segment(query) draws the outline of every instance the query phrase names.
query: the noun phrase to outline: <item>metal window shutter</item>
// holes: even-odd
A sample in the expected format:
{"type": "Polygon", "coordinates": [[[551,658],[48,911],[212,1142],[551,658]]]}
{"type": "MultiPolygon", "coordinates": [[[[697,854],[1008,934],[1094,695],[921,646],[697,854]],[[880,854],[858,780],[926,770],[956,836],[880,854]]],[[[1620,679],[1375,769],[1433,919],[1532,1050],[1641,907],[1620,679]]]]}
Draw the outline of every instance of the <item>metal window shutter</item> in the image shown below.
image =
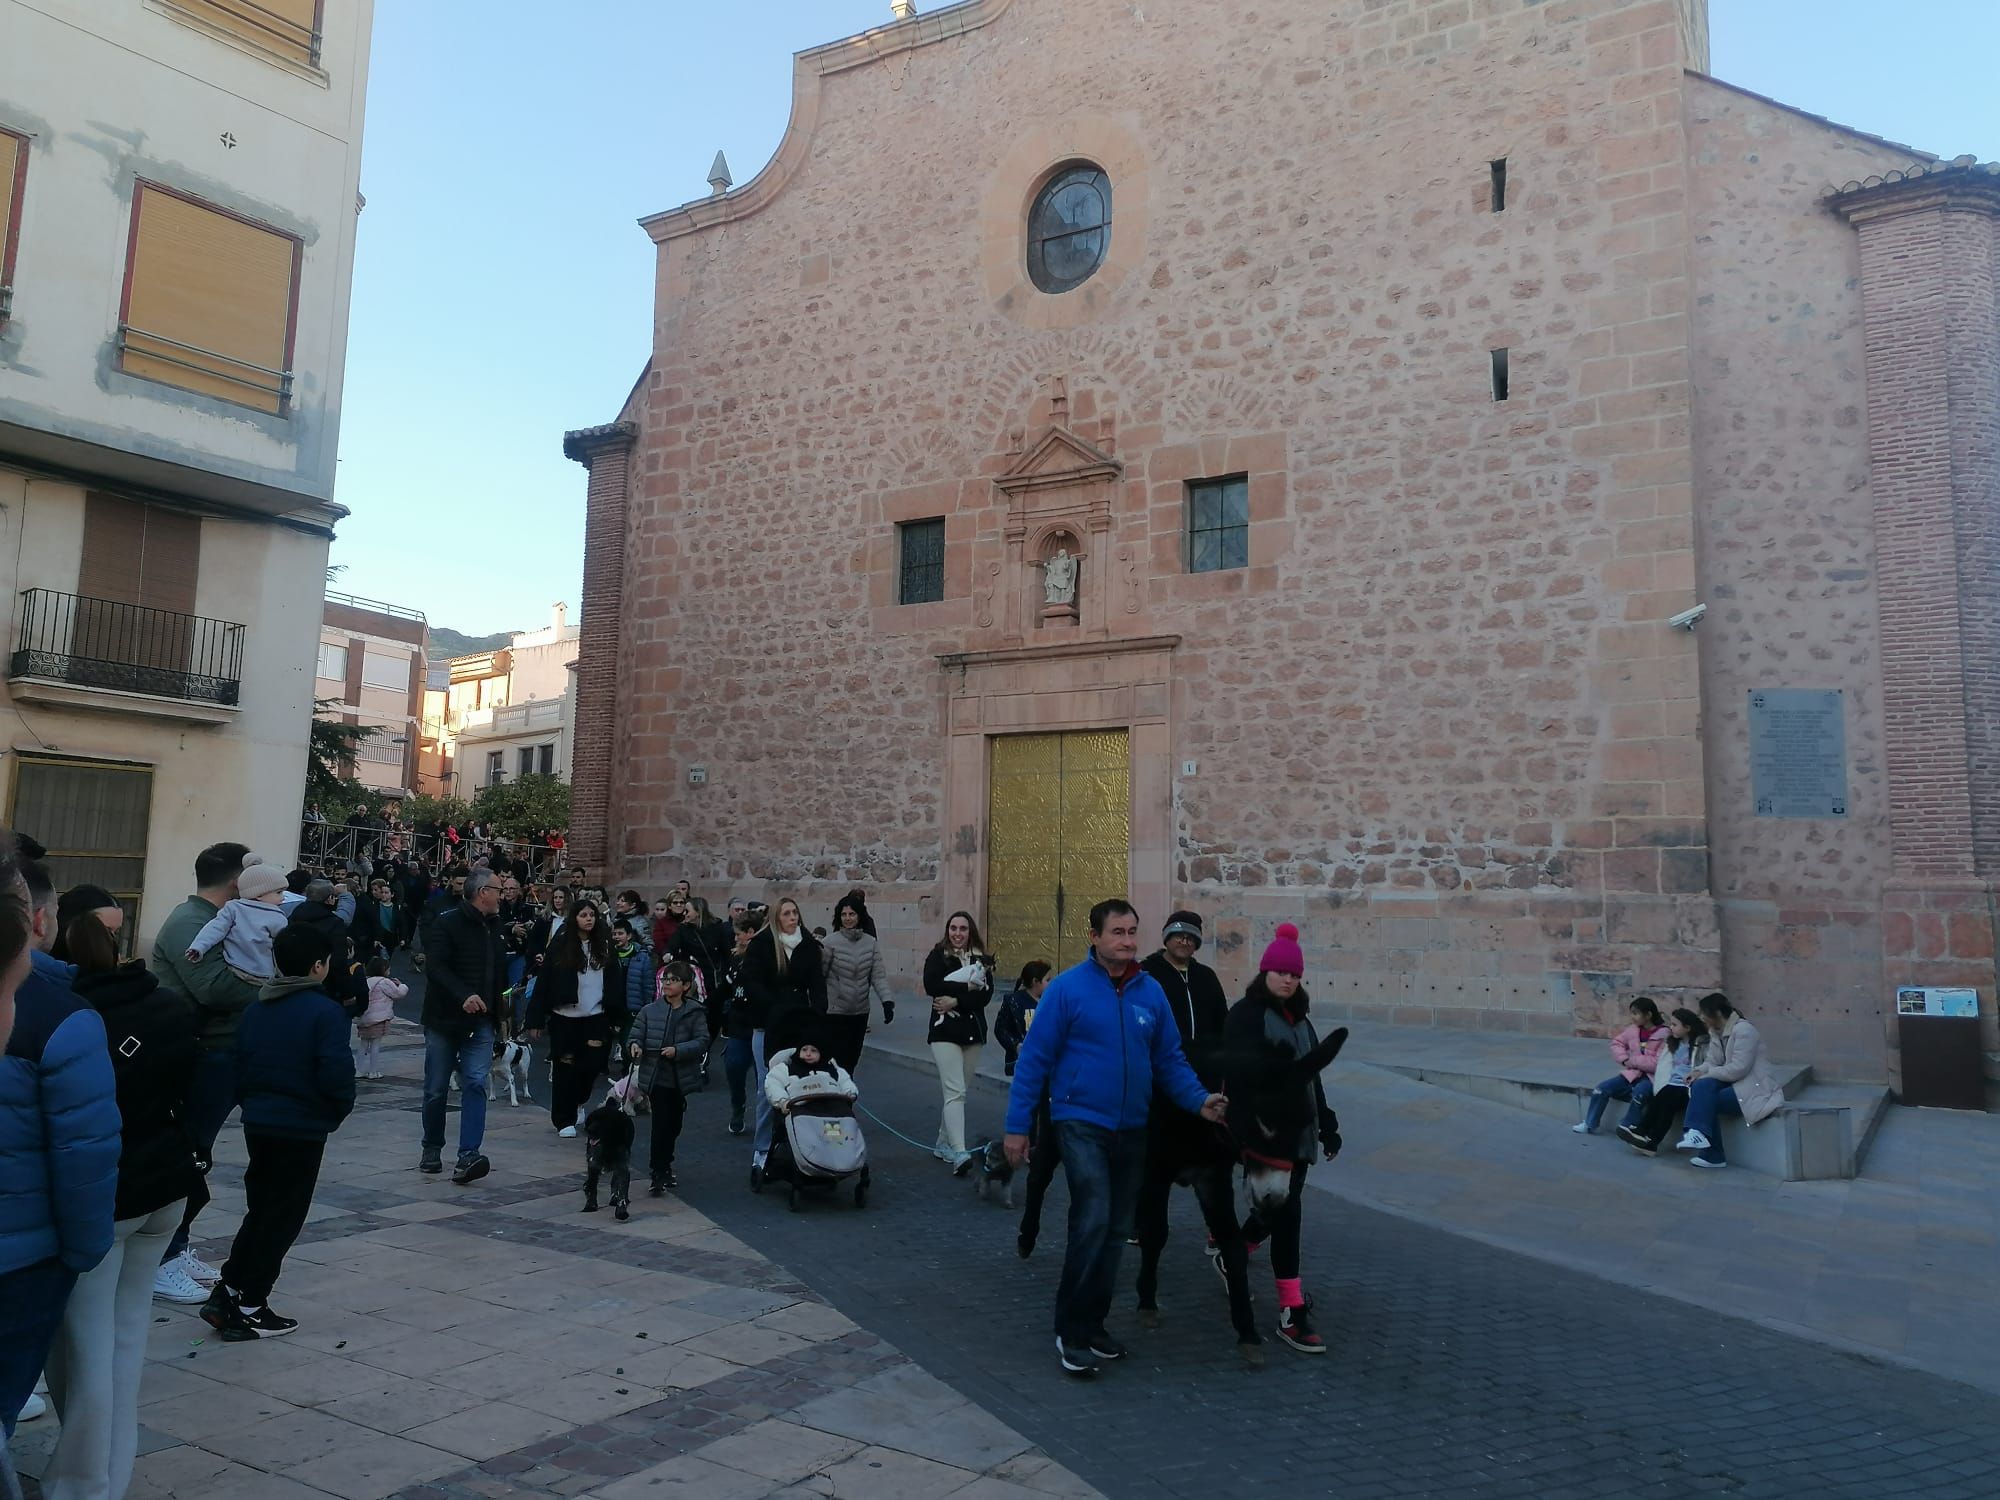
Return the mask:
{"type": "Polygon", "coordinates": [[[7,284],[5,253],[13,231],[13,213],[15,185],[24,152],[23,142],[16,136],[0,131],[0,285],[7,284]]]}
{"type": "Polygon", "coordinates": [[[278,378],[265,372],[284,369],[294,273],[295,243],[287,237],[141,184],[135,221],[124,362],[127,372],[276,413],[281,405],[278,378]]]}
{"type": "Polygon", "coordinates": [[[144,561],[148,506],[138,502],[95,492],[87,494],[85,525],[77,591],[82,597],[135,605],[144,604],[144,561]]]}
{"type": "Polygon", "coordinates": [[[188,514],[150,506],[146,507],[141,600],[146,607],[190,615],[195,613],[199,567],[201,519],[188,514]]]}

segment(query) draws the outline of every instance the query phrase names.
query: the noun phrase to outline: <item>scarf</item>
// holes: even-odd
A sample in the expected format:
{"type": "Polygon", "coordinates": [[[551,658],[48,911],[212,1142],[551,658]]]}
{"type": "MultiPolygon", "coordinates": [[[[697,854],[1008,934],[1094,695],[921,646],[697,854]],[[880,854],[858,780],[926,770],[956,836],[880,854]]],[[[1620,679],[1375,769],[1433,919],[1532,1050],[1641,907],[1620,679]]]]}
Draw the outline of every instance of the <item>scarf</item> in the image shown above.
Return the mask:
{"type": "Polygon", "coordinates": [[[776,939],[784,948],[788,955],[796,950],[804,936],[804,929],[802,925],[789,934],[779,931],[775,932],[776,939]]]}

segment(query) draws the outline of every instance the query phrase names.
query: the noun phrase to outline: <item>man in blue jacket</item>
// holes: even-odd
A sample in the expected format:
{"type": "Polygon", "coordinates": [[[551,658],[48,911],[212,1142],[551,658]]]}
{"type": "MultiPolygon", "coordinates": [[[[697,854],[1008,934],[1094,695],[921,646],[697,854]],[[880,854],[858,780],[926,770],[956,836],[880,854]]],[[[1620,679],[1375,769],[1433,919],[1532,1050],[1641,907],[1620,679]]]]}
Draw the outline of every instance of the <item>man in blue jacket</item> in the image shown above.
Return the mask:
{"type": "Polygon", "coordinates": [[[29,923],[31,969],[14,994],[14,1024],[0,1061],[0,1428],[11,1437],[18,1413],[35,1385],[76,1278],[97,1265],[111,1246],[121,1125],[106,1033],[97,1012],[70,990],[71,966],[50,959],[44,950],[53,937],[54,893],[46,873],[27,860],[25,874],[9,857],[0,894],[29,923]]]}
{"type": "Polygon", "coordinates": [[[245,1213],[218,1281],[200,1315],[228,1343],[292,1333],[298,1321],[276,1314],[269,1300],[284,1259],[302,1229],[313,1200],[327,1138],[351,1112],[357,1094],[348,1015],[325,989],[334,954],[328,937],[312,926],[290,923],[272,941],[278,977],[262,987],[258,999],[237,1021],[234,1070],[248,1158],[244,1179],[245,1213]]]}
{"type": "Polygon", "coordinates": [[[1070,1194],[1068,1237],[1056,1306],[1055,1331],[1062,1370],[1081,1379],[1095,1375],[1101,1361],[1120,1359],[1127,1351],[1104,1330],[1124,1244],[1131,1234],[1145,1157],[1146,1131],[1155,1083],[1173,1104],[1215,1122],[1224,1118],[1225,1098],[1208,1093],[1186,1060],[1165,992],[1137,963],[1140,925],[1134,907],[1114,897],[1091,909],[1092,954],[1049,985],[1020,1053],[1010,1095],[1004,1147],[1017,1168],[1027,1159],[1029,1121],[1046,1090],[1070,1194]]]}

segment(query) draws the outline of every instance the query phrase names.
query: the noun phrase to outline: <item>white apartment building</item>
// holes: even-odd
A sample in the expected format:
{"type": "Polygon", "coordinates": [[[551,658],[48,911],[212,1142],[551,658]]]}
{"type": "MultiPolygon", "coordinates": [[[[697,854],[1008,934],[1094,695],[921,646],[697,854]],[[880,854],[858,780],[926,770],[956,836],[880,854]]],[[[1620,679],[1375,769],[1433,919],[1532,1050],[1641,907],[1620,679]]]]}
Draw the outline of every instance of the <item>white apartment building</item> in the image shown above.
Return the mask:
{"type": "Polygon", "coordinates": [[[49,845],[57,882],[96,881],[128,902],[141,943],[189,888],[195,851],[229,837],[286,861],[296,850],[329,538],[343,512],[333,498],[373,0],[0,0],[0,593],[7,602],[5,681],[0,686],[0,796],[6,823],[49,845]]]}

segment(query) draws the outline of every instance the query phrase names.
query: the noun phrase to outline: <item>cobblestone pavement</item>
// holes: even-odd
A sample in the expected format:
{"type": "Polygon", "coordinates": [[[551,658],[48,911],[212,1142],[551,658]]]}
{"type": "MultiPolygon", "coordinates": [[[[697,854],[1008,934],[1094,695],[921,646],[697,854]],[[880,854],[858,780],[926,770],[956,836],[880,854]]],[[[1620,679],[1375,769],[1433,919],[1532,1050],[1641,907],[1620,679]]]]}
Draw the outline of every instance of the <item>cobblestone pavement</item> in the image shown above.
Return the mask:
{"type": "MultiPolygon", "coordinates": [[[[1013,1254],[1014,1217],[876,1123],[866,1121],[876,1178],[868,1209],[818,1200],[791,1214],[780,1195],[751,1196],[741,1142],[718,1140],[699,1110],[682,1177],[688,1200],[719,1225],[789,1268],[839,1309],[896,1345],[1111,1497],[1241,1494],[1246,1480],[1357,1500],[1394,1496],[1561,1497],[1645,1496],[1992,1497],[2000,1494],[2000,1399],[1966,1385],[1870,1361],[1315,1194],[1307,1195],[1305,1276],[1332,1352],[1312,1360],[1272,1344],[1265,1370],[1241,1370],[1189,1195],[1178,1193],[1162,1288],[1167,1325],[1139,1330],[1125,1290],[1111,1327],[1134,1354],[1089,1385],[1066,1380],[1055,1367],[1048,1324],[1060,1258],[1062,1184],[1052,1190],[1042,1249],[1026,1264],[1013,1254]]],[[[871,1053],[860,1070],[866,1107],[919,1141],[935,1134],[935,1078],[904,1061],[871,1053]]],[[[975,1129],[998,1130],[1002,1093],[981,1080],[969,1105],[975,1129]]],[[[1275,1316],[1261,1255],[1252,1266],[1261,1319],[1275,1316]]],[[[1758,1244],[1716,1243],[1717,1262],[1761,1253],[1758,1244]]],[[[1345,1122],[1350,1138],[1369,1129],[1359,1117],[1345,1122]]]]}
{"type": "MultiPolygon", "coordinates": [[[[358,1109],[330,1144],[314,1210],[273,1300],[302,1326],[290,1337],[231,1347],[213,1340],[192,1309],[156,1303],[141,1396],[142,1452],[130,1500],[541,1500],[570,1495],[606,1500],[754,1500],[783,1493],[871,1500],[1040,1500],[1097,1493],[682,1200],[639,1196],[630,1223],[581,1213],[581,1140],[557,1140],[542,1104],[496,1105],[487,1137],[494,1175],[466,1189],[416,1172],[419,1049],[413,1027],[393,1039],[387,1080],[363,1084],[358,1109]]],[[[215,1205],[199,1223],[203,1253],[219,1263],[241,1209],[242,1135],[232,1123],[219,1143],[215,1205]]],[[[32,1484],[57,1433],[53,1416],[24,1427],[13,1445],[32,1484]]],[[[721,1170],[720,1105],[698,1100],[694,1135],[721,1170]]]]}

